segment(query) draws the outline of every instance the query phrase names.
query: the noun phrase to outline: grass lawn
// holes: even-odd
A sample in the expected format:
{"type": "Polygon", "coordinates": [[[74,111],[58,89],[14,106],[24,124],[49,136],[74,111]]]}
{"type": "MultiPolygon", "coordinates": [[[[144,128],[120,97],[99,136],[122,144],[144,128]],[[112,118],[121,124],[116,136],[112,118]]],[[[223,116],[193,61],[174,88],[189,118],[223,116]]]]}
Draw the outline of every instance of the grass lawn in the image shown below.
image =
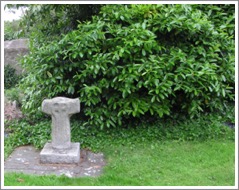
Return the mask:
{"type": "Polygon", "coordinates": [[[235,146],[234,141],[228,140],[218,140],[196,141],[181,142],[171,140],[173,141],[155,141],[139,143],[133,146],[125,145],[112,145],[102,150],[105,155],[107,162],[107,164],[102,175],[95,178],[88,177],[80,178],[68,178],[63,176],[59,177],[55,176],[37,176],[12,173],[5,174],[4,182],[5,186],[234,186],[235,182],[235,146]]]}

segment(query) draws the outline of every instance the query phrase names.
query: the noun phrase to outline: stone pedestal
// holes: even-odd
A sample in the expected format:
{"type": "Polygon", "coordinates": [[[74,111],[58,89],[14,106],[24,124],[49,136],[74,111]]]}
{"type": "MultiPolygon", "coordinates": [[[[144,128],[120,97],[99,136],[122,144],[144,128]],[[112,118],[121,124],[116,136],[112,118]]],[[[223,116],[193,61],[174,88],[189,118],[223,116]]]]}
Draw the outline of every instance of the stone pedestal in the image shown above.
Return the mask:
{"type": "Polygon", "coordinates": [[[42,111],[52,116],[52,142],[46,144],[40,154],[40,162],[43,163],[59,164],[62,163],[72,164],[80,162],[80,143],[71,143],[71,138],[70,119],[71,115],[75,113],[80,112],[80,103],[79,99],[73,99],[62,97],[56,97],[56,98],[44,100],[42,104],[42,111]]]}
{"type": "Polygon", "coordinates": [[[56,149],[53,148],[51,143],[46,143],[43,149],[40,154],[40,161],[41,163],[56,164],[75,164],[79,163],[80,159],[80,143],[71,143],[71,148],[64,150],[63,148],[62,150],[56,149]]]}

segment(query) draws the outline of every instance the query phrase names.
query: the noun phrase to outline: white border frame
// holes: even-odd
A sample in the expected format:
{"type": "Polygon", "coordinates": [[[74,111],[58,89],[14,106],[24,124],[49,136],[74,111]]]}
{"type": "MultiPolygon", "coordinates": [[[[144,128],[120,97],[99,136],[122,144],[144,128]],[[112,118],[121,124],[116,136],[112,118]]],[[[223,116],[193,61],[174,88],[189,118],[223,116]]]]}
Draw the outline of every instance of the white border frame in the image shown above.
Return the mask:
{"type": "MultiPolygon", "coordinates": [[[[1,1],[1,37],[2,35],[1,42],[1,77],[4,76],[4,70],[2,66],[4,65],[4,23],[3,19],[4,7],[5,4],[77,4],[137,4],[213,4],[235,4],[235,16],[236,14],[235,23],[235,28],[236,26],[235,33],[235,80],[236,78],[235,85],[236,85],[235,90],[235,136],[236,134],[235,143],[235,186],[180,186],[182,187],[176,186],[108,186],[73,186],[69,187],[55,186],[36,186],[38,187],[30,186],[4,186],[4,156],[1,156],[1,189],[238,189],[238,144],[238,1],[1,1]]],[[[1,155],[4,155],[4,118],[4,102],[4,78],[2,77],[1,82],[1,126],[1,155]]]]}

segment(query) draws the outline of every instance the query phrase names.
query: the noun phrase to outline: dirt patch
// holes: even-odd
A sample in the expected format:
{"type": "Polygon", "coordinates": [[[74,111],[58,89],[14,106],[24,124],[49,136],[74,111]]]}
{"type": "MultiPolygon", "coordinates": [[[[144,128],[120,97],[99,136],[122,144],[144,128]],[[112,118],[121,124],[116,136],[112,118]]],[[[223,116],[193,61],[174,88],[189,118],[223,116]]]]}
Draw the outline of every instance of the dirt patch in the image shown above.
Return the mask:
{"type": "Polygon", "coordinates": [[[23,115],[20,109],[20,108],[17,107],[17,105],[16,101],[11,102],[7,101],[5,101],[4,106],[4,119],[7,120],[19,119],[23,117],[23,115]]]}

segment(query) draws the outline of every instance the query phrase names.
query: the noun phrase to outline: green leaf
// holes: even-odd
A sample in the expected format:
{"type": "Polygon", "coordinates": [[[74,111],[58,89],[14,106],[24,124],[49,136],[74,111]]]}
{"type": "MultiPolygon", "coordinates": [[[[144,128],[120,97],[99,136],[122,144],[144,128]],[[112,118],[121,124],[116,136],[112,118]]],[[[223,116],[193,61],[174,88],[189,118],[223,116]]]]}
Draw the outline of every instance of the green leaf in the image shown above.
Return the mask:
{"type": "Polygon", "coordinates": [[[146,54],[145,50],[143,48],[142,50],[142,55],[145,56],[146,54]]]}
{"type": "Polygon", "coordinates": [[[222,75],[222,79],[225,83],[226,81],[226,79],[224,75],[222,75]]]}
{"type": "Polygon", "coordinates": [[[165,99],[164,98],[163,94],[159,93],[158,95],[159,95],[161,99],[165,99]]]}
{"type": "Polygon", "coordinates": [[[155,96],[154,95],[151,99],[152,104],[155,100],[155,96]]]}
{"type": "Polygon", "coordinates": [[[225,89],[222,89],[222,94],[224,98],[226,94],[225,92],[225,89]]]}
{"type": "Polygon", "coordinates": [[[47,73],[48,77],[50,77],[51,79],[52,75],[48,70],[47,73]]]}
{"type": "Polygon", "coordinates": [[[155,79],[154,82],[156,87],[160,86],[159,85],[159,79],[155,79]]]}
{"type": "Polygon", "coordinates": [[[74,94],[75,89],[74,88],[73,86],[69,86],[68,90],[68,94],[74,94]]]}
{"type": "Polygon", "coordinates": [[[146,23],[144,23],[146,22],[142,23],[142,28],[145,29],[146,27],[146,23]]]}

